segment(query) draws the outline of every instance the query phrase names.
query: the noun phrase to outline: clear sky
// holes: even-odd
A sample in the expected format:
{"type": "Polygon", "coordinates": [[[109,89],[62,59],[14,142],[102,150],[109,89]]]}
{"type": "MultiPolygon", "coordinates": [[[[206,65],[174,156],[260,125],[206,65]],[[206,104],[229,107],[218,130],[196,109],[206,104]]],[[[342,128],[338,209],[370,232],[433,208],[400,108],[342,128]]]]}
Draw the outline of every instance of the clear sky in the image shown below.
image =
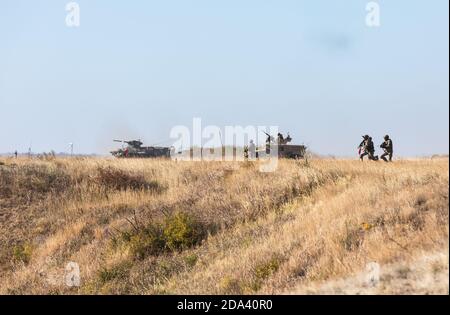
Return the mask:
{"type": "Polygon", "coordinates": [[[394,140],[396,154],[407,156],[449,152],[449,7],[449,0],[379,0],[381,11],[381,27],[371,29],[365,25],[367,0],[197,0],[131,1],[77,0],[81,10],[80,28],[66,27],[66,0],[1,0],[0,8],[0,152],[26,152],[31,142],[33,151],[68,151],[68,143],[74,142],[76,152],[105,153],[116,146],[111,140],[115,138],[140,138],[151,145],[168,138],[173,125],[192,125],[192,117],[201,117],[204,125],[278,125],[283,132],[289,131],[295,142],[308,144],[314,152],[347,156],[354,155],[362,134],[369,133],[378,145],[388,132],[394,140]]]}

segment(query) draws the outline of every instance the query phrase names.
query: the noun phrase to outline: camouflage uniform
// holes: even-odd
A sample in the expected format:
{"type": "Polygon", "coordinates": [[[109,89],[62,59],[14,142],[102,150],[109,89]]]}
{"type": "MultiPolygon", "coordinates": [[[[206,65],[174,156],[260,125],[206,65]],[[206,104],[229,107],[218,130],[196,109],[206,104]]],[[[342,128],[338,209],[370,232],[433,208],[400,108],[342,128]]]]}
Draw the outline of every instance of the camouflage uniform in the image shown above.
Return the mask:
{"type": "Polygon", "coordinates": [[[378,161],[378,156],[375,156],[375,151],[374,144],[371,137],[370,136],[367,142],[367,146],[368,156],[369,160],[378,161]]]}
{"type": "Polygon", "coordinates": [[[277,138],[277,143],[278,145],[283,144],[285,144],[285,140],[283,135],[280,133],[278,133],[277,138]]]}
{"type": "Polygon", "coordinates": [[[365,156],[369,154],[367,150],[367,142],[370,136],[366,135],[364,136],[363,137],[364,140],[363,140],[358,147],[359,149],[359,155],[362,162],[364,157],[365,156]]]}
{"type": "Polygon", "coordinates": [[[387,134],[384,138],[385,141],[379,146],[384,150],[384,152],[381,156],[381,160],[382,159],[386,162],[390,162],[392,161],[393,151],[393,144],[391,139],[390,139],[388,135],[387,134]],[[389,158],[389,160],[387,159],[386,158],[387,155],[389,158]]]}
{"type": "Polygon", "coordinates": [[[359,147],[360,153],[359,151],[361,161],[363,161],[364,157],[364,156],[368,155],[369,160],[373,160],[376,161],[378,160],[378,156],[374,156],[375,152],[374,145],[372,139],[372,138],[367,135],[363,136],[364,140],[360,143],[359,147]]]}
{"type": "Polygon", "coordinates": [[[245,145],[244,148],[243,152],[244,154],[244,159],[248,159],[249,157],[249,150],[247,145],[245,145]]]}

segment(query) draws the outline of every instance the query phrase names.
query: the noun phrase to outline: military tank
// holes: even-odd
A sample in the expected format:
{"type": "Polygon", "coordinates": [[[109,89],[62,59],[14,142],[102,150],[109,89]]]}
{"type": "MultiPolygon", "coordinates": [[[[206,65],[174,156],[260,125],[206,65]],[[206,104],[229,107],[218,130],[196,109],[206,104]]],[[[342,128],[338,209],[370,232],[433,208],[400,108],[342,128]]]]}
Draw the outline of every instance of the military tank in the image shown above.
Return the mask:
{"type": "Polygon", "coordinates": [[[110,152],[114,157],[121,158],[169,158],[171,153],[172,148],[168,147],[158,147],[154,146],[142,147],[143,143],[139,140],[132,140],[128,141],[122,140],[112,140],[115,142],[126,143],[127,147],[116,150],[110,152]]]}
{"type": "Polygon", "coordinates": [[[276,145],[278,152],[278,158],[297,159],[301,159],[305,158],[306,154],[307,147],[304,145],[295,145],[289,144],[292,140],[289,134],[289,132],[286,138],[279,132],[276,138],[265,132],[263,132],[267,135],[266,144],[266,154],[270,154],[272,148],[276,145]]]}

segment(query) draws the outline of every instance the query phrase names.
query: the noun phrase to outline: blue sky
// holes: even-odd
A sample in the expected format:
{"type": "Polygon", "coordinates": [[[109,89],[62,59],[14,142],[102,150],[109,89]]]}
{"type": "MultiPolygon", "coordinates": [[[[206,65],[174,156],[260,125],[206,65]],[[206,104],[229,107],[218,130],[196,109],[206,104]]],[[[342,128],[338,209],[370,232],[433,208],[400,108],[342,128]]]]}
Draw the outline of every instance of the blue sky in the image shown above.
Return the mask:
{"type": "Polygon", "coordinates": [[[105,153],[117,145],[110,141],[114,138],[140,138],[150,145],[167,139],[173,125],[192,125],[192,117],[201,117],[204,125],[278,125],[283,132],[289,131],[296,142],[308,144],[314,152],[346,156],[354,155],[362,134],[370,133],[378,144],[386,132],[393,137],[397,155],[410,156],[449,152],[449,85],[448,1],[380,0],[381,24],[380,28],[368,28],[365,23],[365,0],[334,1],[330,0],[197,0],[129,1],[79,0],[81,19],[80,28],[68,28],[65,23],[67,1],[54,0],[38,1],[2,0],[0,7],[0,152],[26,151],[31,141],[33,151],[67,151],[69,141],[74,143],[76,152],[105,153]]]}

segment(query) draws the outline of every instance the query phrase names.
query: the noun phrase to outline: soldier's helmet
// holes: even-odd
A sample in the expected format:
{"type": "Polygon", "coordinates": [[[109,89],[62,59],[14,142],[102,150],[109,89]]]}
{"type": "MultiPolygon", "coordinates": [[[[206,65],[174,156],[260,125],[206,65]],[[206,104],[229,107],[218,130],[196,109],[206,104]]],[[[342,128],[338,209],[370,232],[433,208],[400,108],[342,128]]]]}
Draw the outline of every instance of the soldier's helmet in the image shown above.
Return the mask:
{"type": "Polygon", "coordinates": [[[389,135],[385,135],[384,138],[384,140],[387,140],[385,141],[389,140],[389,135]]]}
{"type": "Polygon", "coordinates": [[[369,139],[369,135],[365,135],[363,136],[364,140],[368,140],[369,139]]]}

